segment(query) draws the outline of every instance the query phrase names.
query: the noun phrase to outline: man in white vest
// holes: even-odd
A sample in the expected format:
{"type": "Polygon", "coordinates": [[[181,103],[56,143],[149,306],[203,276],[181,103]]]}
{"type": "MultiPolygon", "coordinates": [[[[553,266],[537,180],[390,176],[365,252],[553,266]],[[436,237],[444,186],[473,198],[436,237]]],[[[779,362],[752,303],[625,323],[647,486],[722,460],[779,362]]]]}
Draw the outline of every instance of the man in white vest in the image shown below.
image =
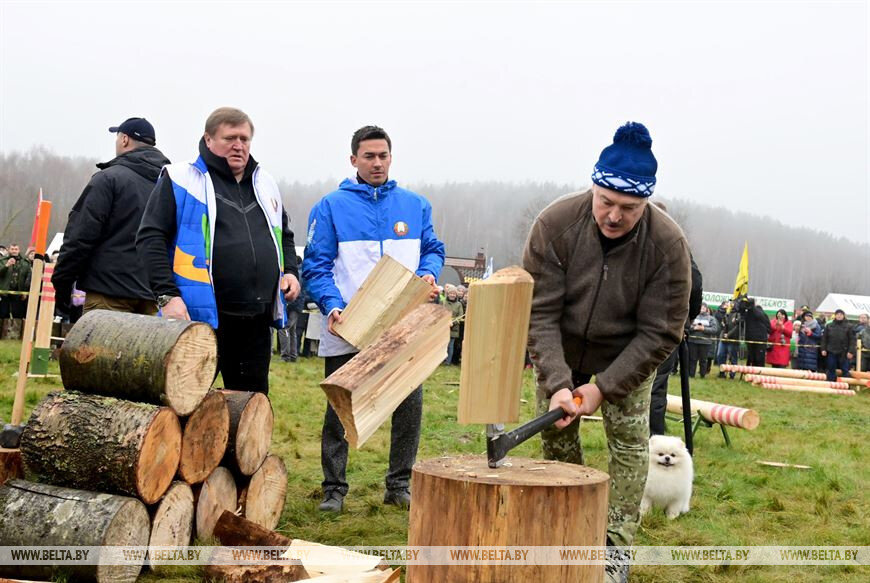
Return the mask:
{"type": "Polygon", "coordinates": [[[163,317],[204,321],[216,328],[218,344],[218,363],[226,388],[268,392],[268,373],[271,354],[271,326],[281,328],[285,319],[285,300],[294,300],[300,291],[293,234],[275,180],[260,168],[249,152],[255,129],[249,117],[241,110],[225,107],[214,111],[206,122],[204,134],[199,144],[199,157],[193,162],[165,166],[150,197],[138,232],[137,247],[149,272],[150,283],[163,317]]]}

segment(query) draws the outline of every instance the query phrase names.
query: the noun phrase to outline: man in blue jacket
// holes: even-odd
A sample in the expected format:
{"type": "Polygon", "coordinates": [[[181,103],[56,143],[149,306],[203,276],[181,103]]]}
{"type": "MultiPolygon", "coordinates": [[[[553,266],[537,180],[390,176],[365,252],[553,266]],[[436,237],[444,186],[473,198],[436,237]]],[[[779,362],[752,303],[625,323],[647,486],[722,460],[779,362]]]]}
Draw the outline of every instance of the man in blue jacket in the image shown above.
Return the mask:
{"type": "MultiPolygon", "coordinates": [[[[325,357],[325,375],[329,376],[352,358],[358,350],[334,333],[334,324],[341,321],[341,313],[382,255],[388,254],[411,270],[434,286],[445,260],[444,244],[436,237],[431,220],[431,205],[424,197],[399,187],[389,176],[391,157],[391,140],[384,130],[375,126],[366,126],[353,133],[350,162],[356,169],[356,177],[343,180],[337,190],[326,195],[315,205],[309,216],[307,244],[302,269],[303,280],[310,295],[325,316],[318,355],[325,357]]],[[[422,387],[418,387],[393,413],[390,458],[384,503],[406,508],[410,505],[409,483],[419,441],[422,412],[422,387]]],[[[348,489],[346,478],[348,447],[343,426],[331,405],[327,404],[322,434],[321,462],[324,475],[322,511],[341,512],[348,489]]]]}

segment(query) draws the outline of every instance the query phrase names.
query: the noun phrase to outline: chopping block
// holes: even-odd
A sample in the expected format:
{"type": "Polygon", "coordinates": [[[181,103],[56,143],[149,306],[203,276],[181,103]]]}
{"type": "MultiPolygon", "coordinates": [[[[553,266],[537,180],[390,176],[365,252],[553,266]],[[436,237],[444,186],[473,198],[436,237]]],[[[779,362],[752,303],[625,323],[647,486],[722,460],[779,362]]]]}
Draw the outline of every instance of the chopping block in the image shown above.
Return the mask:
{"type": "MultiPolygon", "coordinates": [[[[552,461],[510,457],[498,468],[489,468],[486,456],[464,455],[423,460],[413,468],[408,545],[412,546],[509,548],[521,550],[527,547],[605,546],[609,478],[606,473],[583,466],[552,461]]],[[[536,581],[565,581],[598,583],[604,580],[603,565],[553,564],[534,564],[531,551],[525,560],[504,564],[451,564],[449,558],[441,564],[408,564],[406,583],[480,583],[485,582],[514,583],[536,581]]],[[[550,562],[559,563],[557,551],[550,562]]]]}

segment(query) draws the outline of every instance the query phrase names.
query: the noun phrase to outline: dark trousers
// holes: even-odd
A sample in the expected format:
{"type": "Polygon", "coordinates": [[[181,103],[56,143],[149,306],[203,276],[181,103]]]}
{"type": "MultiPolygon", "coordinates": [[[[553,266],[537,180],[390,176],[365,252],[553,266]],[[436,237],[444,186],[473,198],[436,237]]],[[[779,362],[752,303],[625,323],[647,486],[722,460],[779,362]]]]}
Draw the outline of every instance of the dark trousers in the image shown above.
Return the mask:
{"type": "Polygon", "coordinates": [[[269,313],[253,316],[240,316],[218,313],[218,327],[216,331],[218,346],[218,370],[222,373],[225,389],[261,392],[267,394],[269,389],[268,377],[271,354],[271,318],[269,313]]]}
{"type": "Polygon", "coordinates": [[[765,367],[766,351],[766,344],[747,343],[747,359],[746,364],[749,366],[765,367]]]}
{"type": "Polygon", "coordinates": [[[658,368],[651,390],[650,415],[650,419],[649,423],[651,435],[664,435],[666,431],[665,418],[667,405],[668,381],[671,372],[674,367],[675,363],[678,359],[679,347],[677,347],[658,368]]]}
{"type": "Polygon", "coordinates": [[[826,373],[828,382],[835,382],[837,379],[837,370],[839,367],[842,371],[842,376],[846,377],[850,376],[850,363],[845,353],[834,353],[828,352],[826,357],[827,371],[826,373]]]}
{"type": "Polygon", "coordinates": [[[700,364],[700,377],[704,378],[709,370],[709,365],[708,356],[711,346],[710,344],[701,344],[692,342],[688,342],[689,358],[689,376],[694,379],[696,371],[700,364]]]}
{"type": "MultiPolygon", "coordinates": [[[[389,468],[385,481],[387,490],[400,490],[409,488],[412,467],[415,461],[420,437],[423,397],[422,385],[412,392],[392,414],[391,441],[389,460],[389,468]]],[[[322,485],[324,495],[332,491],[337,491],[343,496],[347,494],[349,486],[346,480],[346,470],[348,455],[348,443],[344,436],[345,432],[340,420],[331,405],[328,403],[322,431],[321,461],[324,478],[322,485]]],[[[356,353],[325,358],[325,376],[327,377],[349,361],[356,353]]]]}
{"type": "Polygon", "coordinates": [[[287,311],[287,319],[285,327],[277,332],[278,342],[278,351],[284,361],[295,361],[298,356],[297,331],[297,321],[299,313],[294,311],[287,311]]]}

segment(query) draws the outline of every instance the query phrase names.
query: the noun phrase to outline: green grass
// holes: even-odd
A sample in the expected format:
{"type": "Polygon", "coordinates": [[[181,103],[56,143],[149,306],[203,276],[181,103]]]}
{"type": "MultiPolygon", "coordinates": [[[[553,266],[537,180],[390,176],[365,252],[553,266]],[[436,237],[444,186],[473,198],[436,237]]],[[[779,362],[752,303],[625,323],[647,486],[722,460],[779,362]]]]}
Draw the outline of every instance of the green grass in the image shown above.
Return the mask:
{"type": "MultiPolygon", "coordinates": [[[[741,381],[694,380],[693,397],[757,409],[762,422],[756,431],[729,429],[734,447],[727,448],[718,429],[700,429],[695,441],[695,482],[691,513],[669,522],[659,510],[645,517],[635,543],[644,545],[870,545],[870,470],[867,446],[870,441],[870,391],[852,398],[761,390],[741,381]],[[811,470],[766,467],[756,464],[757,459],[813,466],[811,470]]],[[[306,358],[292,365],[273,358],[270,395],[275,413],[272,451],[284,459],[290,476],[286,504],[278,530],[286,536],[337,545],[401,545],[407,541],[407,513],[382,504],[383,481],[388,461],[389,429],[382,426],[360,451],[351,451],[348,467],[350,490],[342,516],[321,515],[316,509],[320,499],[320,429],[326,400],[317,384],[322,378],[322,360],[306,358]]],[[[485,452],[483,426],[460,426],[456,421],[458,367],[440,367],[426,384],[420,459],[450,454],[485,452]]],[[[867,581],[867,569],[844,567],[685,567],[635,566],[632,570],[632,582],[770,582],[867,581]]],[[[0,416],[6,421],[11,410],[20,343],[0,340],[0,416]]],[[[581,430],[588,465],[607,471],[605,444],[601,423],[585,422],[581,430]]],[[[43,395],[60,385],[58,378],[28,381],[27,415],[43,395]]],[[[534,415],[533,377],[526,372],[521,419],[526,420],[534,415]]],[[[196,569],[188,568],[167,576],[144,575],[142,581],[198,581],[196,569]]],[[[540,458],[540,441],[534,438],[512,453],[540,458]]],[[[672,376],[671,393],[678,393],[679,381],[672,376]]],[[[669,431],[679,434],[682,427],[669,422],[669,431]]]]}

